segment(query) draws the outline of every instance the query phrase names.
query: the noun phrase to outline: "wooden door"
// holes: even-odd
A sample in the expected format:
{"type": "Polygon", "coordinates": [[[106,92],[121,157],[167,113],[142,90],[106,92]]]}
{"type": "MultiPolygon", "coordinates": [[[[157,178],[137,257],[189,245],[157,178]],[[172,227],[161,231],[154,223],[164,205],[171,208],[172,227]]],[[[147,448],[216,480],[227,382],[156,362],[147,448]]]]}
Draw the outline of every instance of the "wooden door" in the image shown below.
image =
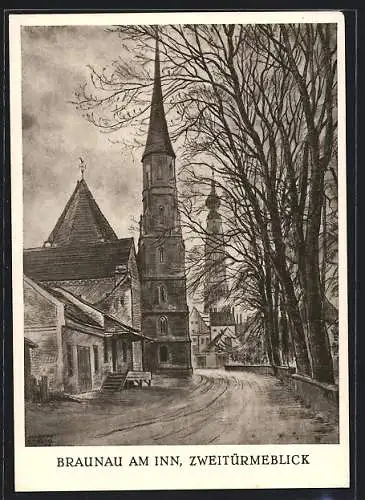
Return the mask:
{"type": "Polygon", "coordinates": [[[90,353],[90,348],[83,346],[77,346],[78,369],[78,373],[79,391],[84,392],[91,390],[92,386],[91,370],[90,353]]]}

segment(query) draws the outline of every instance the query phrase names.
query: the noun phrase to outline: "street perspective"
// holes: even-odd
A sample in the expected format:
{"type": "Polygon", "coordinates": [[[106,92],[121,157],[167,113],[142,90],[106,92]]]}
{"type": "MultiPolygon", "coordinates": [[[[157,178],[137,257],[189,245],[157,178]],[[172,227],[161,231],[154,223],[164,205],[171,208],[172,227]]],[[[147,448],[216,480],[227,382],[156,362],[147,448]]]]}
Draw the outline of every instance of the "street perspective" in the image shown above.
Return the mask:
{"type": "Polygon", "coordinates": [[[23,207],[24,400],[25,447],[120,445],[174,445],[339,444],[339,389],[341,373],[339,330],[339,217],[338,174],[346,167],[338,161],[337,23],[180,24],[21,26],[23,207]]]}

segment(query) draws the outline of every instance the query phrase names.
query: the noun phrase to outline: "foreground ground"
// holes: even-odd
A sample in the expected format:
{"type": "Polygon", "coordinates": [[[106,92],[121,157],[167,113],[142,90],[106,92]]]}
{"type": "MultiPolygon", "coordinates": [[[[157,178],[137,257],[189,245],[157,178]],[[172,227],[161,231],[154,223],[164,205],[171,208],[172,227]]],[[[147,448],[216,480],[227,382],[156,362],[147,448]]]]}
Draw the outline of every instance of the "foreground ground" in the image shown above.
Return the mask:
{"type": "Polygon", "coordinates": [[[174,380],[156,376],[151,387],[126,390],[108,397],[102,395],[80,401],[55,401],[44,404],[32,403],[26,405],[26,444],[32,446],[63,445],[83,445],[216,444],[334,443],[338,441],[337,428],[323,417],[306,408],[283,384],[274,377],[238,372],[233,373],[216,370],[201,370],[195,372],[190,380],[174,380]]]}

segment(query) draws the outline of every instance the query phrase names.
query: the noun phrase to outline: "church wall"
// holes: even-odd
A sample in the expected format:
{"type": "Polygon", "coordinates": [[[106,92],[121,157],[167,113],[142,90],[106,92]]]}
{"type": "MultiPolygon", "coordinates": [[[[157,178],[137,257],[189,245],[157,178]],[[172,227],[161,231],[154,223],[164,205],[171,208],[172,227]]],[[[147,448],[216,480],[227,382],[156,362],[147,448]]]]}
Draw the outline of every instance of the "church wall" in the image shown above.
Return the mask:
{"type": "Polygon", "coordinates": [[[170,340],[166,340],[153,344],[146,345],[146,368],[157,373],[167,373],[171,374],[175,373],[180,375],[185,373],[187,375],[190,373],[189,368],[191,365],[190,341],[182,342],[175,342],[170,340]],[[162,355],[162,350],[166,351],[162,355]],[[167,357],[162,358],[163,355],[167,357]]]}
{"type": "Polygon", "coordinates": [[[154,276],[173,276],[177,274],[185,273],[184,246],[180,237],[162,237],[158,239],[150,238],[144,238],[141,252],[143,271],[143,277],[154,276]],[[163,255],[161,255],[161,250],[162,249],[163,255]]]}
{"type": "Polygon", "coordinates": [[[148,280],[148,279],[143,283],[142,306],[144,310],[152,309],[156,311],[170,311],[181,310],[186,311],[187,309],[185,293],[185,281],[181,279],[160,279],[148,280]],[[164,288],[164,298],[162,295],[161,286],[164,288]]]}
{"type": "Polygon", "coordinates": [[[159,313],[153,312],[150,313],[146,312],[143,316],[142,329],[143,333],[147,336],[153,338],[160,338],[161,334],[159,330],[159,321],[162,316],[167,318],[168,323],[167,328],[167,336],[176,337],[188,337],[188,320],[187,313],[180,313],[174,314],[163,312],[159,313]]]}
{"type": "Polygon", "coordinates": [[[132,325],[134,328],[141,329],[141,287],[140,278],[134,250],[130,252],[128,267],[130,273],[131,279],[131,296],[132,318],[132,325]]]}
{"type": "Polygon", "coordinates": [[[103,311],[113,316],[122,322],[128,325],[132,326],[132,292],[131,287],[129,283],[124,283],[113,291],[102,303],[98,305],[103,311]]]}

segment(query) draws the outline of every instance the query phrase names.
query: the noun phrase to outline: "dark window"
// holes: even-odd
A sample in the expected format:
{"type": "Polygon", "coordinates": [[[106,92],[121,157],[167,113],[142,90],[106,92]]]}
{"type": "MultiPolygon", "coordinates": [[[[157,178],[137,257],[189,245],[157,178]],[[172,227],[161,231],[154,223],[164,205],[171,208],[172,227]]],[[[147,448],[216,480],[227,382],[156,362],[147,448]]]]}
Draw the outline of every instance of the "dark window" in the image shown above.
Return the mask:
{"type": "Polygon", "coordinates": [[[165,224],[165,207],[163,206],[159,206],[159,220],[161,224],[165,224]]]}
{"type": "Polygon", "coordinates": [[[160,286],[160,302],[165,303],[167,301],[167,297],[166,290],[164,286],[160,286]]]}
{"type": "Polygon", "coordinates": [[[167,362],[168,360],[168,350],[166,346],[164,345],[160,347],[160,362],[167,362]]]}
{"type": "Polygon", "coordinates": [[[107,340],[108,339],[104,338],[104,362],[107,363],[108,361],[108,347],[107,340]]]}
{"type": "Polygon", "coordinates": [[[161,160],[159,160],[156,166],[157,175],[157,179],[162,179],[162,170],[163,166],[162,165],[161,160]]]}
{"type": "Polygon", "coordinates": [[[99,371],[99,352],[98,347],[97,345],[93,345],[94,361],[94,371],[97,372],[99,371]]]}
{"type": "Polygon", "coordinates": [[[67,363],[67,368],[68,376],[72,376],[73,374],[73,361],[72,344],[68,343],[66,345],[67,363]]]}
{"type": "Polygon", "coordinates": [[[159,247],[159,259],[160,263],[163,263],[164,261],[164,249],[163,247],[159,247]]]}
{"type": "Polygon", "coordinates": [[[119,301],[120,301],[120,305],[123,306],[125,305],[125,299],[124,295],[121,295],[119,301]]]}
{"type": "Polygon", "coordinates": [[[167,318],[164,316],[162,316],[159,320],[159,329],[161,334],[166,335],[167,335],[168,331],[168,325],[167,318]]]}
{"type": "Polygon", "coordinates": [[[122,356],[123,362],[126,362],[127,360],[127,344],[124,342],[122,342],[122,356]]]}

